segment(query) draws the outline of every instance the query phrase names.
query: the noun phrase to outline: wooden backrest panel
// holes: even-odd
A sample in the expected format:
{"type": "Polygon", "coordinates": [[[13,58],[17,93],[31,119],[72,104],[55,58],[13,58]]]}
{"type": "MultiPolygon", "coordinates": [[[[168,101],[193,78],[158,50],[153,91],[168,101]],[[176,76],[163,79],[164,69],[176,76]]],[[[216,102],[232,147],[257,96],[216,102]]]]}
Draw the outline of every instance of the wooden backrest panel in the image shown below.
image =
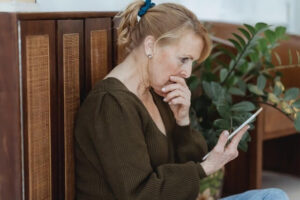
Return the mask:
{"type": "Polygon", "coordinates": [[[76,113],[80,105],[94,84],[105,76],[112,68],[113,57],[112,52],[115,45],[112,40],[112,24],[111,20],[115,13],[89,12],[71,13],[0,13],[0,40],[1,44],[0,55],[1,60],[0,75],[0,118],[2,123],[0,127],[0,155],[4,163],[0,165],[0,199],[21,199],[25,192],[25,200],[46,199],[64,199],[71,200],[75,199],[74,147],[73,132],[76,113]],[[22,172],[24,172],[24,180],[22,180],[22,172]]]}
{"type": "Polygon", "coordinates": [[[86,53],[85,51],[86,59],[86,91],[88,92],[94,85],[97,81],[102,79],[112,68],[112,33],[111,28],[112,24],[110,18],[95,18],[93,19],[86,19],[85,24],[85,35],[86,53]]]}
{"type": "Polygon", "coordinates": [[[0,13],[0,81],[0,159],[1,157],[0,166],[0,199],[22,199],[22,165],[21,144],[22,140],[21,135],[22,127],[21,129],[20,98],[19,66],[18,53],[17,20],[15,14],[4,13],[0,13]]]}
{"type": "Polygon", "coordinates": [[[59,179],[61,182],[58,190],[60,199],[73,200],[75,197],[75,186],[74,151],[74,142],[73,135],[75,116],[80,104],[80,97],[84,88],[83,81],[84,76],[83,61],[83,20],[59,20],[57,25],[58,29],[57,38],[58,36],[58,50],[57,48],[58,56],[58,68],[59,86],[58,90],[59,96],[59,134],[58,141],[60,158],[59,156],[58,162],[64,167],[59,167],[58,172],[59,179]]]}
{"type": "Polygon", "coordinates": [[[22,59],[23,73],[23,93],[24,127],[25,145],[24,144],[25,159],[26,198],[34,200],[45,199],[52,199],[52,135],[56,133],[55,121],[56,117],[55,98],[52,93],[56,93],[56,87],[54,43],[54,38],[55,24],[53,20],[45,21],[27,21],[21,23],[22,33],[22,48],[23,54],[22,59]]]}
{"type": "Polygon", "coordinates": [[[91,49],[90,47],[91,63],[91,86],[93,87],[94,85],[97,81],[102,79],[108,72],[108,63],[107,59],[108,55],[107,40],[108,35],[107,34],[107,30],[95,30],[90,32],[90,43],[91,49]]]}

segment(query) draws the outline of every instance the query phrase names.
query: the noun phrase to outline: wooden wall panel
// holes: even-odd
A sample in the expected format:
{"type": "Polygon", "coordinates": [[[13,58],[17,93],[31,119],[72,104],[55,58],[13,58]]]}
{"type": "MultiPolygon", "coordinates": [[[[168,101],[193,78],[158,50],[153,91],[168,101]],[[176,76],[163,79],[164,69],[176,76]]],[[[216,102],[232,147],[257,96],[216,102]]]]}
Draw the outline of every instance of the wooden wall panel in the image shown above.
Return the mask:
{"type": "Polygon", "coordinates": [[[118,29],[121,18],[117,17],[118,18],[114,18],[113,23],[113,66],[115,66],[122,62],[126,55],[124,49],[121,49],[118,45],[118,29]]]}
{"type": "Polygon", "coordinates": [[[57,116],[56,109],[56,80],[55,45],[55,22],[50,20],[43,21],[21,21],[22,45],[22,64],[23,86],[24,134],[25,142],[24,146],[26,191],[26,198],[31,200],[52,199],[52,147],[51,147],[53,136],[56,132],[56,122],[57,116]]]}
{"type": "Polygon", "coordinates": [[[16,14],[0,13],[0,160],[0,199],[7,200],[5,199],[21,200],[22,196],[22,174],[21,169],[22,165],[21,148],[21,129],[20,108],[19,79],[18,44],[17,23],[16,14]]]}
{"type": "Polygon", "coordinates": [[[59,141],[60,149],[59,154],[61,159],[57,162],[63,163],[59,165],[60,172],[59,173],[59,181],[61,181],[59,188],[60,199],[71,200],[75,199],[75,183],[74,160],[73,130],[74,124],[75,116],[80,104],[80,96],[83,91],[84,86],[83,53],[83,20],[58,20],[58,62],[59,84],[59,95],[60,99],[59,106],[60,115],[59,120],[59,130],[60,134],[59,141]]]}
{"type": "Polygon", "coordinates": [[[85,48],[86,62],[86,91],[88,92],[94,85],[97,81],[102,79],[112,68],[112,44],[111,46],[112,41],[111,20],[110,18],[97,18],[93,19],[86,19],[85,24],[85,44],[86,50],[85,48]]]}

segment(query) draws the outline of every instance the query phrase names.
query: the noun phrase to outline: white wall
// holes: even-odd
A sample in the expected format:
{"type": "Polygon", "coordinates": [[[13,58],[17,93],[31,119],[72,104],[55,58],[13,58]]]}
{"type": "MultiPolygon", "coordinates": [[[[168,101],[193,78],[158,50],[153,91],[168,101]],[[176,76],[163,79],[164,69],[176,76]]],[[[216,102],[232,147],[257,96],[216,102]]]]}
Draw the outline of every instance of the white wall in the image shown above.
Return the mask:
{"type": "MultiPolygon", "coordinates": [[[[155,3],[171,2],[180,3],[186,6],[196,13],[199,18],[203,20],[220,21],[235,23],[248,23],[253,24],[259,21],[261,21],[276,25],[283,25],[287,27],[289,32],[300,34],[300,25],[297,21],[300,17],[300,1],[298,0],[154,0],[155,3]]],[[[123,9],[133,0],[37,0],[37,3],[20,3],[15,0],[11,0],[11,3],[0,3],[0,11],[5,11],[40,12],[75,11],[118,11],[123,9]]]]}

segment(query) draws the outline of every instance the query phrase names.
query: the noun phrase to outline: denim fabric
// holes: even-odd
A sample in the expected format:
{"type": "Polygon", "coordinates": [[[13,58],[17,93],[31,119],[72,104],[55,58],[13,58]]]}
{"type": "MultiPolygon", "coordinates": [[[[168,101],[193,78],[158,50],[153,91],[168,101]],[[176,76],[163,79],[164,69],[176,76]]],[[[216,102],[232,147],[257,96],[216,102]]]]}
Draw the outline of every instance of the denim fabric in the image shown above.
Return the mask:
{"type": "Polygon", "coordinates": [[[268,188],[270,189],[266,189],[250,190],[243,193],[230,196],[220,199],[222,200],[289,200],[288,196],[287,195],[283,190],[275,188],[268,188]]]}

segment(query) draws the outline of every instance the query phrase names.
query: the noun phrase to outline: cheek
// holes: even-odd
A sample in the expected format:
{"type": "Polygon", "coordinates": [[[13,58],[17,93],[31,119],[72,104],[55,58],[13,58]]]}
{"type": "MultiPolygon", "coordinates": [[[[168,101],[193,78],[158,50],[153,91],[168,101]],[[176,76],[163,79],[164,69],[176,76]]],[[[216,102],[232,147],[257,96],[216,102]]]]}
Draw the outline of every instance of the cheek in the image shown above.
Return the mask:
{"type": "Polygon", "coordinates": [[[161,92],[162,87],[163,87],[171,83],[169,79],[170,75],[176,75],[180,67],[176,58],[166,51],[162,52],[160,52],[159,57],[157,57],[153,63],[153,66],[150,73],[152,77],[151,78],[152,86],[154,90],[157,94],[161,96],[165,96],[165,94],[161,92]]]}
{"type": "Polygon", "coordinates": [[[173,54],[172,56],[171,54],[167,52],[162,52],[160,56],[157,61],[157,66],[158,66],[161,68],[157,71],[160,71],[162,74],[170,76],[171,75],[175,75],[179,67],[178,62],[178,61],[173,54]]]}

